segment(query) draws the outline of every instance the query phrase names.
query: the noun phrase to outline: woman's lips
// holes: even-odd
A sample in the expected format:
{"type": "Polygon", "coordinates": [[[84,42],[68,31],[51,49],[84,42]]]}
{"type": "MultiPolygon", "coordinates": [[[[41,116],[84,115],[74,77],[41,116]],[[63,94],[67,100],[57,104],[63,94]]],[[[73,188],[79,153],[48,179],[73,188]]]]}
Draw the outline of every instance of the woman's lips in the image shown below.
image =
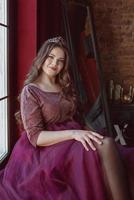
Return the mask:
{"type": "Polygon", "coordinates": [[[51,70],[56,71],[57,69],[58,68],[50,67],[50,69],[53,69],[51,70]]]}

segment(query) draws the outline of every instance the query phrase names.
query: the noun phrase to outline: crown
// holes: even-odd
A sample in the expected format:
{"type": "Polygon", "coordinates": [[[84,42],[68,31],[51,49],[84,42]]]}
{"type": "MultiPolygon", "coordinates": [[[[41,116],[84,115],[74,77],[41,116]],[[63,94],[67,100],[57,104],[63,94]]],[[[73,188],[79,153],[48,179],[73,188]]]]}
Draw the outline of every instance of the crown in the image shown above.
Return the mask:
{"type": "Polygon", "coordinates": [[[64,45],[66,45],[66,43],[64,39],[60,36],[52,38],[51,38],[46,41],[49,43],[58,43],[64,45]]]}

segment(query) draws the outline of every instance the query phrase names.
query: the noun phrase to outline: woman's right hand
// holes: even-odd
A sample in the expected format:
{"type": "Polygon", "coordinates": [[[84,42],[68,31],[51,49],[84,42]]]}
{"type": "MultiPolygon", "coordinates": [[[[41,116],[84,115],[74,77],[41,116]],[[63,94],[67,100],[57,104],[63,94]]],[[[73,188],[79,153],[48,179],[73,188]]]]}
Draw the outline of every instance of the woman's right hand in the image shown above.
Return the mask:
{"type": "Polygon", "coordinates": [[[72,130],[73,132],[73,139],[74,139],[82,143],[82,144],[87,151],[89,150],[89,146],[92,150],[94,150],[95,152],[96,148],[93,142],[95,142],[101,145],[103,142],[103,138],[105,137],[93,131],[87,130],[72,130]]]}

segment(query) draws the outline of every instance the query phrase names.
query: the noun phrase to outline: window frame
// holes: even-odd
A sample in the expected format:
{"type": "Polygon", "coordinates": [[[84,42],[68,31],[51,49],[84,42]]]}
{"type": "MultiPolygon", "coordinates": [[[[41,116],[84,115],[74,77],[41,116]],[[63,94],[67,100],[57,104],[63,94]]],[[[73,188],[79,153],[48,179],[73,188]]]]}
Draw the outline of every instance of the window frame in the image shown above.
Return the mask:
{"type": "Polygon", "coordinates": [[[8,127],[9,123],[8,116],[7,118],[9,111],[9,104],[8,106],[9,100],[9,96],[8,83],[9,75],[8,70],[9,72],[8,53],[9,53],[8,50],[9,46],[8,42],[9,42],[8,38],[9,34],[8,32],[9,32],[8,14],[8,0],[6,2],[6,23],[5,21],[1,22],[0,23],[0,27],[1,27],[5,28],[6,32],[6,59],[5,57],[6,61],[6,65],[7,69],[6,68],[7,72],[6,70],[7,74],[7,81],[6,79],[7,83],[6,81],[7,89],[7,95],[5,95],[1,97],[0,98],[0,102],[4,101],[2,102],[4,102],[5,99],[7,104],[6,109],[6,120],[7,128],[6,126],[7,134],[7,152],[3,152],[3,154],[2,154],[0,159],[0,163],[2,163],[4,159],[8,156],[9,150],[9,131],[8,127]]]}
{"type": "Polygon", "coordinates": [[[17,2],[16,0],[12,0],[12,2],[9,0],[7,0],[7,24],[0,23],[1,26],[7,27],[7,93],[8,95],[2,98],[1,99],[1,100],[7,97],[7,115],[8,115],[7,119],[7,123],[8,127],[7,126],[8,138],[8,151],[3,157],[0,161],[0,169],[2,169],[5,164],[6,164],[9,157],[12,149],[14,145],[17,138],[16,134],[15,134],[17,130],[16,123],[15,119],[14,114],[16,110],[15,108],[16,102],[16,92],[15,88],[16,80],[16,75],[14,78],[13,75],[16,74],[16,23],[17,25],[16,20],[17,14],[16,10],[17,6],[17,2]]]}

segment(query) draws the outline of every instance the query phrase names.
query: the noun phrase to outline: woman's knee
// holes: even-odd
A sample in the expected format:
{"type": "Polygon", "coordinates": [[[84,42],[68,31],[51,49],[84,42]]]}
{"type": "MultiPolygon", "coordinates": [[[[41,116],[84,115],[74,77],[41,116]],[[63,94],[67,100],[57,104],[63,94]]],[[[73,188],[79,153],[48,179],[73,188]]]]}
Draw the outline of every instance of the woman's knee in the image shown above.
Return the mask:
{"type": "Polygon", "coordinates": [[[108,147],[111,146],[115,145],[115,142],[113,138],[111,137],[104,137],[103,141],[103,145],[108,146],[108,147]]]}
{"type": "Polygon", "coordinates": [[[103,141],[102,139],[102,144],[101,145],[97,144],[96,147],[99,151],[104,151],[113,150],[111,149],[115,148],[115,142],[113,138],[109,137],[104,137],[103,141]]]}

